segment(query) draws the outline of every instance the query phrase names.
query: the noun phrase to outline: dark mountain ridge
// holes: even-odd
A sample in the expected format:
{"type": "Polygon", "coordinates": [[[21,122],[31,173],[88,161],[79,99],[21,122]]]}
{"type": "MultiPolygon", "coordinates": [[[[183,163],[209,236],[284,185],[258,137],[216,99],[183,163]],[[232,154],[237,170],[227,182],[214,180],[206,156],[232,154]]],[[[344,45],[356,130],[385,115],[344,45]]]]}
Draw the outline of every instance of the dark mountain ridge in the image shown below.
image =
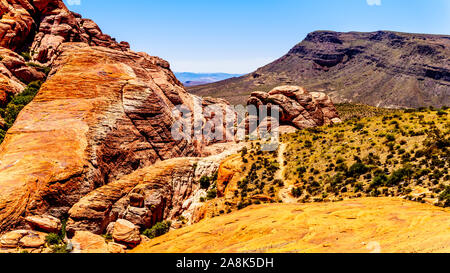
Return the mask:
{"type": "Polygon", "coordinates": [[[330,31],[317,31],[307,35],[305,39],[294,47],[285,55],[279,59],[251,73],[244,76],[206,85],[191,87],[189,91],[198,95],[219,97],[224,98],[233,103],[242,103],[252,91],[267,91],[276,86],[283,85],[301,85],[312,91],[321,91],[329,94],[335,103],[352,102],[363,103],[376,106],[396,108],[401,107],[439,106],[450,105],[450,36],[446,35],[416,34],[382,31],[366,33],[358,32],[343,33],[330,31]]]}

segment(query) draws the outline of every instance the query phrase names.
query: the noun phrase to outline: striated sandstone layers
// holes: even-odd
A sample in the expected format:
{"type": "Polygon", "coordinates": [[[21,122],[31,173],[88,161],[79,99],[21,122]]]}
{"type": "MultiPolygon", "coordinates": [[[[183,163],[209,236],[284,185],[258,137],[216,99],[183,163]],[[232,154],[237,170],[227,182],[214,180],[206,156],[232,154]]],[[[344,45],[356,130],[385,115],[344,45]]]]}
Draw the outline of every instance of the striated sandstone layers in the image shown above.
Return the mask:
{"type": "MultiPolygon", "coordinates": [[[[221,155],[204,159],[194,159],[190,157],[217,153],[204,147],[217,142],[211,135],[234,135],[234,128],[227,132],[224,125],[233,124],[236,113],[230,115],[218,125],[212,118],[231,109],[225,100],[197,97],[189,94],[173,74],[168,63],[160,58],[130,51],[127,43],[118,43],[109,36],[104,34],[94,22],[69,11],[60,0],[13,0],[0,2],[0,105],[5,106],[12,96],[21,92],[30,81],[46,80],[35,99],[22,110],[0,147],[0,232],[17,228],[34,228],[46,231],[59,229],[58,220],[69,217],[68,229],[72,235],[78,231],[91,231],[98,234],[104,232],[109,225],[121,219],[129,221],[143,230],[162,220],[173,220],[181,216],[190,224],[204,217],[199,200],[207,191],[199,189],[198,181],[202,175],[211,176],[225,157],[221,155]],[[202,139],[176,138],[172,136],[172,125],[181,120],[196,130],[210,129],[202,139]],[[212,112],[198,120],[188,117],[184,119],[172,110],[178,105],[184,105],[185,110],[196,112],[216,105],[212,112]],[[48,75],[41,72],[42,65],[52,68],[48,75]]],[[[275,97],[283,96],[280,107],[286,107],[282,121],[290,125],[290,118],[297,119],[301,116],[311,122],[302,128],[335,122],[335,111],[327,96],[306,93],[297,87],[281,87],[275,97]],[[288,92],[301,93],[305,101],[294,100],[288,92]]],[[[233,150],[226,145],[227,154],[233,150]]],[[[269,103],[261,99],[262,104],[269,103]]]]}
{"type": "Polygon", "coordinates": [[[92,46],[100,46],[125,51],[129,51],[129,45],[125,42],[119,43],[109,36],[103,33],[98,26],[91,20],[82,18],[79,14],[70,12],[61,0],[9,0],[0,2],[0,107],[4,107],[14,95],[22,92],[26,84],[38,80],[44,80],[46,75],[35,67],[43,66],[51,66],[53,61],[61,54],[62,44],[66,42],[82,42],[92,46]],[[23,53],[26,59],[18,54],[23,53]]]}
{"type": "Polygon", "coordinates": [[[84,197],[69,210],[69,220],[67,224],[68,233],[85,230],[98,234],[102,234],[119,219],[124,219],[136,225],[142,230],[151,227],[155,224],[164,220],[176,221],[181,215],[189,223],[195,223],[203,217],[201,210],[202,204],[199,199],[206,196],[206,190],[200,188],[199,179],[204,176],[210,177],[217,172],[222,161],[230,154],[236,151],[240,145],[220,154],[204,158],[177,158],[159,162],[151,166],[140,169],[116,181],[112,182],[93,191],[84,197]]]}
{"type": "Polygon", "coordinates": [[[99,27],[91,20],[82,18],[81,15],[70,12],[61,0],[9,0],[0,2],[0,46],[10,49],[14,51],[19,50],[27,52],[31,52],[34,58],[41,63],[45,63],[53,59],[59,47],[65,42],[83,42],[93,46],[99,46],[125,50],[129,49],[128,43],[124,42],[118,43],[108,35],[102,33],[99,27]],[[30,46],[29,50],[26,46],[30,46]]]}
{"type": "Polygon", "coordinates": [[[364,198],[333,203],[295,204],[269,204],[254,206],[223,216],[205,220],[194,225],[177,230],[142,244],[132,251],[136,253],[270,253],[410,253],[444,253],[450,251],[450,234],[448,230],[450,223],[450,210],[429,205],[392,198],[364,198]]]}
{"type": "Polygon", "coordinates": [[[49,213],[59,218],[65,213],[81,198],[96,188],[115,180],[140,168],[151,165],[157,161],[177,157],[198,154],[197,146],[184,140],[173,140],[170,130],[175,118],[172,113],[172,107],[177,104],[192,105],[193,98],[186,92],[170,70],[168,63],[156,57],[151,57],[142,53],[123,52],[101,47],[90,47],[86,44],[67,43],[62,46],[62,54],[55,62],[49,80],[44,84],[36,98],[22,111],[13,127],[9,130],[4,142],[0,148],[0,189],[2,193],[0,200],[0,230],[19,222],[21,215],[49,213]]]}

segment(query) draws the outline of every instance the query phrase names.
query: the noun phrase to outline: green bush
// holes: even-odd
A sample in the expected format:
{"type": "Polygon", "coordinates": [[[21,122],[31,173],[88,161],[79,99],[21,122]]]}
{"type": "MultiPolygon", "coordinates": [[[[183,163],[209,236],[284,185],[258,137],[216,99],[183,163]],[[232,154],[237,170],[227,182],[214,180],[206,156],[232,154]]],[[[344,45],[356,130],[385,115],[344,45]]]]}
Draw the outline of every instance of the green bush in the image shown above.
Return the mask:
{"type": "Polygon", "coordinates": [[[442,116],[447,115],[447,111],[446,113],[445,111],[441,109],[441,111],[440,109],[437,113],[438,116],[442,116]]]}
{"type": "Polygon", "coordinates": [[[31,54],[28,52],[22,52],[20,55],[26,60],[24,61],[28,61],[27,62],[31,60],[32,58],[31,54]]]}
{"type": "Polygon", "coordinates": [[[447,186],[442,194],[439,196],[439,200],[444,203],[444,207],[450,207],[450,186],[447,186]]]}
{"type": "Polygon", "coordinates": [[[42,72],[47,75],[50,73],[51,68],[49,67],[43,66],[39,64],[31,62],[27,62],[26,64],[27,66],[36,68],[37,70],[42,72]]]}
{"type": "MultiPolygon", "coordinates": [[[[40,81],[36,81],[29,84],[22,93],[15,96],[9,103],[0,113],[3,119],[5,120],[7,129],[11,128],[16,119],[20,112],[26,105],[30,103],[38,92],[40,88],[42,83],[40,81]]],[[[0,132],[0,143],[4,140],[5,131],[0,132]]]]}
{"type": "Polygon", "coordinates": [[[355,177],[357,178],[365,174],[370,171],[370,168],[368,167],[364,164],[360,162],[357,162],[350,167],[347,173],[347,177],[355,177]]]}
{"type": "Polygon", "coordinates": [[[391,134],[387,134],[386,137],[386,139],[390,142],[392,142],[396,140],[395,135],[391,134]]]}
{"type": "Polygon", "coordinates": [[[57,245],[61,243],[61,239],[59,235],[54,233],[51,233],[47,235],[45,239],[46,243],[48,243],[50,245],[57,245]]]}
{"type": "Polygon", "coordinates": [[[412,169],[408,167],[404,167],[404,168],[394,171],[388,178],[387,183],[386,181],[387,186],[394,186],[399,184],[403,181],[410,178],[414,172],[413,171],[412,169]]]}
{"type": "Polygon", "coordinates": [[[145,230],[143,233],[144,236],[146,236],[151,239],[161,236],[169,232],[171,226],[171,222],[169,221],[164,221],[156,224],[150,229],[145,230]]]}
{"type": "Polygon", "coordinates": [[[217,189],[215,188],[212,189],[207,192],[207,199],[209,200],[213,199],[217,197],[217,189]]]}
{"type": "Polygon", "coordinates": [[[205,176],[203,176],[202,178],[201,176],[200,183],[201,189],[208,189],[210,187],[211,183],[211,181],[209,177],[205,176]]]}
{"type": "Polygon", "coordinates": [[[297,198],[301,197],[302,195],[302,189],[300,188],[293,188],[291,192],[294,197],[297,198]]]}
{"type": "Polygon", "coordinates": [[[373,188],[377,188],[385,185],[388,180],[388,177],[384,174],[379,174],[374,177],[372,182],[370,186],[373,190],[373,188]]]}
{"type": "Polygon", "coordinates": [[[60,245],[55,245],[51,246],[51,253],[59,254],[63,254],[70,253],[70,252],[67,247],[67,244],[64,244],[60,245]]]}

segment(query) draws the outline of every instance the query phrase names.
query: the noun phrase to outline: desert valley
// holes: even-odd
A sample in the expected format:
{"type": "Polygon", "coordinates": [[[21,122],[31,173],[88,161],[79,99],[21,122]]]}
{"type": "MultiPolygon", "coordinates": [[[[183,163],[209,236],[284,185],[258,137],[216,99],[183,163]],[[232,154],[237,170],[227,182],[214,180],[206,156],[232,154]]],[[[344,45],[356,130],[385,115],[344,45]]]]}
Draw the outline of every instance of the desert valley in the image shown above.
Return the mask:
{"type": "Polygon", "coordinates": [[[95,22],[69,10],[62,0],[5,0],[0,5],[0,253],[264,253],[361,252],[450,253],[450,104],[450,36],[387,31],[353,32],[314,31],[279,59],[249,74],[206,84],[186,86],[176,77],[167,61],[143,52],[133,52],[128,42],[119,42],[103,32],[95,22]],[[239,128],[248,135],[266,125],[274,132],[276,122],[258,113],[255,118],[261,119],[252,130],[252,115],[240,117],[233,110],[236,104],[277,110],[280,135],[275,150],[264,150],[264,140],[249,136],[237,138],[239,128]],[[208,132],[197,138],[175,136],[173,127],[180,121],[194,131],[208,132]],[[199,120],[181,115],[176,109],[180,106],[192,113],[214,111],[199,120]],[[233,119],[217,123],[214,118],[230,111],[233,119]],[[225,139],[213,138],[225,135],[232,137],[225,139]]]}

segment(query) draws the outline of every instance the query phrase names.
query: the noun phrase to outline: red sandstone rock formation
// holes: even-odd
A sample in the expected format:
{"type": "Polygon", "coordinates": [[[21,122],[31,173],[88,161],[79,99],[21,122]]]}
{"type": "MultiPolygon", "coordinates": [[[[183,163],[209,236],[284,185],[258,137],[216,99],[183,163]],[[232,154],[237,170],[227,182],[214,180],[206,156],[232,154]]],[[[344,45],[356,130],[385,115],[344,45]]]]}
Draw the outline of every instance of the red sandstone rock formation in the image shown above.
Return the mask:
{"type": "Polygon", "coordinates": [[[280,112],[280,124],[293,126],[299,129],[311,128],[324,125],[337,123],[341,122],[338,113],[331,100],[326,94],[315,92],[309,93],[304,88],[296,86],[279,86],[268,93],[262,92],[253,92],[248,101],[248,105],[254,105],[258,107],[262,105],[270,106],[274,105],[279,106],[280,112]]]}
{"type": "MultiPolygon", "coordinates": [[[[178,157],[197,156],[203,154],[205,145],[216,143],[215,139],[175,139],[171,133],[172,125],[180,119],[172,110],[177,105],[182,105],[192,112],[198,97],[190,95],[172,73],[168,63],[160,58],[130,51],[127,43],[118,43],[107,35],[103,34],[95,23],[69,11],[60,0],[12,0],[0,2],[0,48],[0,104],[5,105],[12,95],[22,92],[25,84],[33,80],[46,79],[36,98],[22,111],[0,147],[0,231],[9,230],[15,227],[26,227],[26,221],[35,223],[43,215],[61,218],[69,214],[68,230],[72,232],[88,230],[97,233],[103,232],[110,223],[122,219],[129,221],[141,228],[147,228],[159,221],[184,215],[191,222],[201,219],[198,203],[201,192],[197,183],[201,175],[210,175],[218,169],[221,158],[208,161],[190,158],[172,159],[178,157]],[[51,73],[46,78],[17,53],[29,49],[33,52],[31,61],[51,66],[51,73]]],[[[297,88],[282,88],[267,95],[283,108],[282,122],[313,126],[336,122],[335,110],[328,98],[315,93],[310,95],[297,88]]],[[[220,108],[197,123],[188,118],[187,123],[198,129],[213,127],[211,133],[234,134],[220,125],[216,127],[212,119],[219,112],[225,113],[229,106],[226,101],[205,98],[199,108],[204,109],[213,104],[218,104],[220,108]]],[[[251,100],[256,104],[267,104],[266,100],[255,95],[251,100]]],[[[223,125],[231,121],[224,120],[223,125]]]]}

